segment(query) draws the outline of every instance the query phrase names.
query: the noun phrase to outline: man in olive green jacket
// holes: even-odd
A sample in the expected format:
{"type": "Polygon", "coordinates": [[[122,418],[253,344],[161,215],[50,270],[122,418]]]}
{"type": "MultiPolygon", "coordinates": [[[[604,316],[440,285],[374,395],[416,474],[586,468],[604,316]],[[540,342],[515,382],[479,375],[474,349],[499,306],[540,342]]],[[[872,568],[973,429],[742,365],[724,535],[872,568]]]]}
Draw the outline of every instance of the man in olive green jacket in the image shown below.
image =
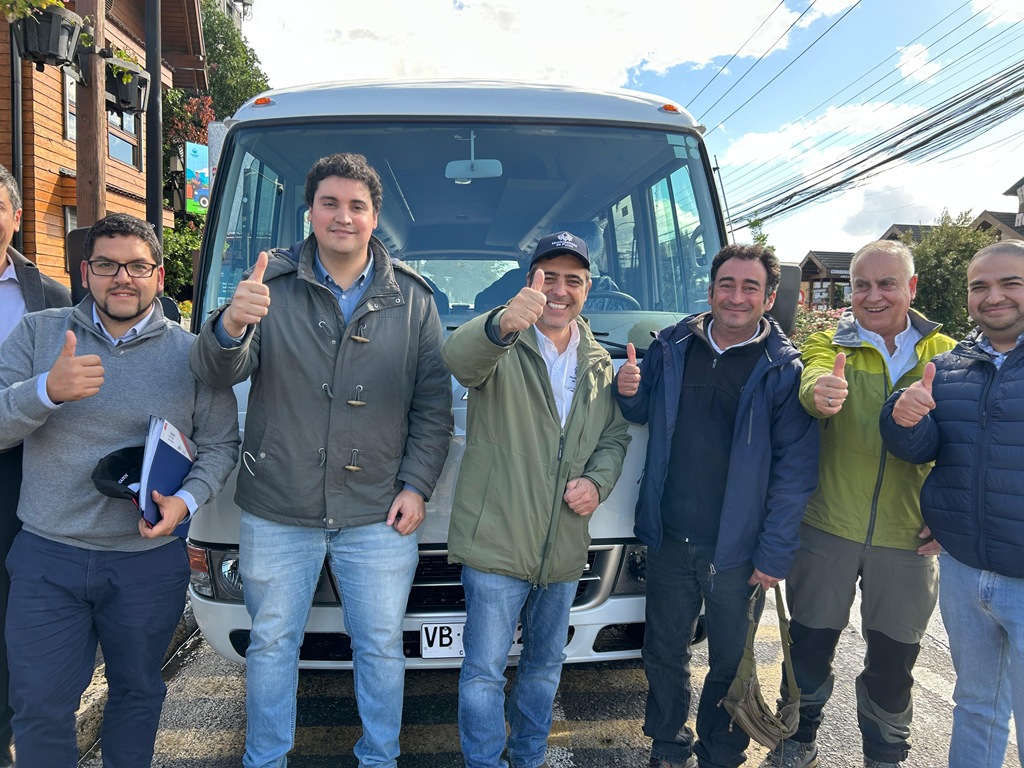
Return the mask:
{"type": "Polygon", "coordinates": [[[955,341],[939,332],[940,326],[910,308],[917,284],[911,252],[897,241],[875,241],[861,248],[851,259],[852,309],[842,315],[835,330],[812,334],[801,347],[804,366],[799,397],[806,411],[820,420],[819,487],[809,502],[800,532],[801,546],[785,583],[791,615],[792,658],[801,695],[800,724],[794,738],[783,740],[762,764],[762,768],[810,768],[818,765],[816,734],[833,687],[832,661],[842,630],[846,627],[857,587],[861,594],[862,630],[867,648],[864,671],[856,679],[858,718],[866,767],[901,766],[910,748],[912,670],[937,597],[936,545],[921,518],[919,494],[930,466],[906,463],[885,452],[878,425],[882,405],[890,393],[919,379],[931,358],[954,347],[955,341]]]}
{"type": "Polygon", "coordinates": [[[569,612],[587,557],[589,516],[610,493],[620,473],[628,442],[627,425],[612,397],[613,365],[579,315],[591,284],[586,243],[566,231],[540,239],[530,266],[528,284],[505,306],[469,322],[451,334],[441,352],[453,375],[469,389],[466,451],[461,464],[449,530],[449,561],[463,564],[462,580],[466,595],[467,619],[463,639],[465,653],[459,685],[459,730],[466,768],[505,768],[504,749],[513,768],[543,767],[569,622],[569,612]],[[507,710],[511,731],[506,742],[504,706],[504,672],[514,632],[518,623],[523,625],[523,650],[507,710]]]}

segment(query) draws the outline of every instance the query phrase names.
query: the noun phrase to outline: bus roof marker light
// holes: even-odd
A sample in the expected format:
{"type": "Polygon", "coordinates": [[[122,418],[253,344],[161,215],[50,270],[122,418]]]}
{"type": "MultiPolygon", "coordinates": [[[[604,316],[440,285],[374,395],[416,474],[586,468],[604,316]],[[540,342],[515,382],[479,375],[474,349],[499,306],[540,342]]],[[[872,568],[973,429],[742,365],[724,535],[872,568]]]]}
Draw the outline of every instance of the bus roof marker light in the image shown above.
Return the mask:
{"type": "Polygon", "coordinates": [[[662,111],[670,113],[680,114],[681,112],[680,108],[673,104],[667,103],[662,105],[659,109],[662,111]]]}
{"type": "Polygon", "coordinates": [[[263,107],[273,105],[275,102],[270,97],[262,96],[255,99],[253,103],[253,107],[263,107]]]}

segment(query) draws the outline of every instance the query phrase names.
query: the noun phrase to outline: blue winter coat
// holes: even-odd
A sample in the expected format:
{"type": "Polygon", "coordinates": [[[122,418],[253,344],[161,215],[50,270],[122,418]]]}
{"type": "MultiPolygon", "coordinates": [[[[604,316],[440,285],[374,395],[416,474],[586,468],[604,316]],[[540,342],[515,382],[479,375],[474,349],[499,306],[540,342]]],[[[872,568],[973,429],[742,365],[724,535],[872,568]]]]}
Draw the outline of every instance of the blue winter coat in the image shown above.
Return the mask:
{"type": "MultiPolygon", "coordinates": [[[[728,474],[713,567],[718,572],[752,562],[759,571],[776,578],[785,578],[799,546],[799,526],[808,500],[817,486],[819,434],[816,422],[803,408],[797,398],[802,367],[798,351],[771,319],[763,357],[758,360],[742,392],[734,425],[721,425],[734,431],[728,474]]],[[[657,334],[641,363],[641,388],[634,397],[615,395],[627,420],[650,426],[646,462],[635,514],[635,536],[656,550],[662,543],[661,503],[674,430],[695,420],[678,412],[685,359],[690,343],[707,343],[703,328],[706,315],[691,316],[657,334]]]]}
{"type": "Polygon", "coordinates": [[[902,459],[914,463],[936,462],[921,491],[922,516],[936,539],[951,556],[970,567],[1024,579],[1024,345],[1012,350],[998,370],[989,355],[977,348],[977,330],[953,349],[934,358],[937,370],[932,390],[937,407],[914,428],[901,428],[891,418],[893,406],[901,392],[895,392],[885,403],[880,418],[880,427],[887,450],[902,459]]]}

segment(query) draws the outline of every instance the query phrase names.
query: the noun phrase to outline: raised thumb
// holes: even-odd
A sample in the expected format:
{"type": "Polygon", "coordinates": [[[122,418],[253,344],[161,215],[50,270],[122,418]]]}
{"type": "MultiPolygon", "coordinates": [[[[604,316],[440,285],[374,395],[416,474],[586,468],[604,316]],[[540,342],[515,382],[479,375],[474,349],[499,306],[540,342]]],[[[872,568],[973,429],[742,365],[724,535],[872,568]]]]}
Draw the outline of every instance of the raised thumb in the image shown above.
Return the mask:
{"type": "Polygon", "coordinates": [[[630,342],[626,345],[627,362],[631,365],[636,365],[636,352],[634,344],[630,342]]]}
{"type": "Polygon", "coordinates": [[[62,350],[59,356],[68,357],[74,357],[75,355],[77,344],[77,339],[75,335],[71,330],[67,330],[65,336],[65,342],[62,350]]]}
{"type": "Polygon", "coordinates": [[[267,253],[261,250],[249,279],[262,284],[265,272],[269,261],[267,253]]]}
{"type": "Polygon", "coordinates": [[[833,375],[837,377],[845,379],[845,367],[846,357],[845,353],[839,353],[836,358],[833,370],[833,375]]]}
{"type": "Polygon", "coordinates": [[[930,396],[932,392],[932,384],[935,376],[936,370],[934,363],[929,362],[925,367],[921,382],[923,386],[930,396]]]}
{"type": "Polygon", "coordinates": [[[535,269],[530,286],[533,290],[540,291],[543,289],[545,277],[544,271],[541,269],[535,269]]]}

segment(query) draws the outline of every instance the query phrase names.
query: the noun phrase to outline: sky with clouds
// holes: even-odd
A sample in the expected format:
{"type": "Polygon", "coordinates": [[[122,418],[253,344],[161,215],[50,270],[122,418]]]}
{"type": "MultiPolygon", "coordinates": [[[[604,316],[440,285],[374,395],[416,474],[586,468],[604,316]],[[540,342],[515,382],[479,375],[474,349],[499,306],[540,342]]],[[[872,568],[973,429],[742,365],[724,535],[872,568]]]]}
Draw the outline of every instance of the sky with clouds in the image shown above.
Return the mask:
{"type": "MultiPolygon", "coordinates": [[[[798,180],[847,155],[856,146],[1024,59],[1024,0],[720,0],[713,2],[647,0],[380,0],[358,3],[318,0],[256,0],[242,29],[274,87],[347,79],[462,77],[528,79],[602,88],[625,87],[654,93],[684,105],[707,127],[708,152],[719,159],[729,208],[740,210],[773,187],[798,180]]],[[[1024,114],[1016,113],[970,141],[936,158],[899,164],[859,186],[767,222],[764,229],[783,260],[800,261],[808,250],[854,250],[893,224],[931,223],[942,211],[1017,211],[1017,200],[1001,194],[1024,175],[1024,114]]],[[[1024,88],[1021,79],[1005,84],[1008,91],[1024,88]]],[[[749,232],[740,230],[736,239],[749,241],[749,232]]]]}

